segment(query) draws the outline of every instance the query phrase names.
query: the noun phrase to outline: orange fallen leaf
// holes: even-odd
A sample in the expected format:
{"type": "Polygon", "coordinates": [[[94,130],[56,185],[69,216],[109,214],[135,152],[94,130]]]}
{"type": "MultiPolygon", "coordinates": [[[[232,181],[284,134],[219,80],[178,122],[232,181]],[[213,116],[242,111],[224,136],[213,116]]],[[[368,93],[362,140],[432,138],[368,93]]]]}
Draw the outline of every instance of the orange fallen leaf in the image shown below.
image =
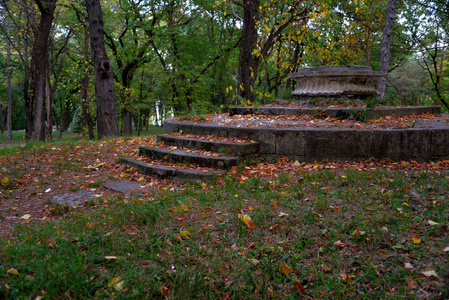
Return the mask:
{"type": "Polygon", "coordinates": [[[288,266],[285,262],[283,262],[279,269],[282,274],[287,275],[289,274],[294,270],[288,266]]]}
{"type": "Polygon", "coordinates": [[[422,241],[419,237],[415,236],[411,238],[413,239],[412,240],[414,244],[417,244],[422,242],[420,241],[422,241]]]}
{"type": "Polygon", "coordinates": [[[307,292],[303,286],[297,281],[295,281],[294,284],[296,289],[300,291],[305,294],[307,294],[307,292]]]}

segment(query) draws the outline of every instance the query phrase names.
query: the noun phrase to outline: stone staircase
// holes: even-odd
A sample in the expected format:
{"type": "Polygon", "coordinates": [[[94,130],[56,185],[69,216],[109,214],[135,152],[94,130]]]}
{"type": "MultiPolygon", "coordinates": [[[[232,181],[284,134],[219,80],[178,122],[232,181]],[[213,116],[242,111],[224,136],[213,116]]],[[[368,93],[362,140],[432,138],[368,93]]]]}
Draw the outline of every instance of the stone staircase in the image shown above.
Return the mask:
{"type": "Polygon", "coordinates": [[[223,138],[214,136],[186,135],[177,133],[169,135],[163,135],[157,136],[157,143],[150,145],[141,145],[139,148],[139,155],[135,157],[124,157],[120,158],[120,162],[135,167],[143,174],[176,181],[185,182],[194,182],[211,180],[214,176],[218,176],[227,170],[237,165],[244,159],[259,154],[259,145],[257,142],[235,138],[223,138]]]}

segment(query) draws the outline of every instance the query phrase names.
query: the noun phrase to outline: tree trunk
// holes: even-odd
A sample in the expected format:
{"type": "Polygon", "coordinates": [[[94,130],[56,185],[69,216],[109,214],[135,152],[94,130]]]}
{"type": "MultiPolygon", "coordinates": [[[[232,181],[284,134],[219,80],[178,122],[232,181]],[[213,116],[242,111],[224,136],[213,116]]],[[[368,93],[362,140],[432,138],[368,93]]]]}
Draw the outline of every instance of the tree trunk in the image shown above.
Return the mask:
{"type": "Polygon", "coordinates": [[[396,4],[397,0],[388,0],[384,29],[381,49],[380,68],[381,76],[378,81],[377,89],[379,93],[378,99],[382,100],[384,98],[385,94],[387,78],[389,67],[389,61],[391,41],[391,36],[392,36],[396,4]]]}
{"type": "Polygon", "coordinates": [[[41,17],[38,29],[36,33],[32,54],[32,64],[33,68],[31,90],[32,88],[31,99],[32,97],[31,103],[34,104],[34,113],[33,126],[31,136],[31,140],[45,140],[45,103],[49,92],[48,90],[47,79],[49,75],[49,37],[52,25],[57,0],[49,0],[47,1],[35,0],[41,13],[41,17]]]}
{"type": "Polygon", "coordinates": [[[11,141],[13,139],[12,134],[12,105],[11,84],[11,44],[9,34],[9,21],[6,21],[7,43],[7,139],[11,141]]]}
{"type": "Polygon", "coordinates": [[[256,77],[252,69],[253,65],[253,51],[256,49],[258,36],[257,29],[257,22],[259,15],[260,0],[245,0],[243,3],[244,14],[243,12],[243,26],[240,47],[239,60],[238,93],[244,100],[248,100],[252,102],[255,100],[253,89],[256,77]]]}
{"type": "MultiPolygon", "coordinates": [[[[89,80],[88,71],[83,78],[82,83],[82,112],[84,121],[88,128],[89,141],[95,139],[93,126],[93,122],[90,114],[88,110],[88,96],[89,80]]],[[[87,63],[89,60],[89,37],[88,30],[87,26],[84,26],[84,58],[87,63]]]]}
{"type": "Polygon", "coordinates": [[[97,124],[98,136],[100,139],[107,136],[118,136],[118,129],[116,107],[114,91],[112,66],[107,56],[104,41],[103,21],[100,3],[100,0],[85,0],[85,4],[88,15],[89,23],[89,32],[90,36],[92,57],[95,73],[96,103],[97,101],[97,124]]]}

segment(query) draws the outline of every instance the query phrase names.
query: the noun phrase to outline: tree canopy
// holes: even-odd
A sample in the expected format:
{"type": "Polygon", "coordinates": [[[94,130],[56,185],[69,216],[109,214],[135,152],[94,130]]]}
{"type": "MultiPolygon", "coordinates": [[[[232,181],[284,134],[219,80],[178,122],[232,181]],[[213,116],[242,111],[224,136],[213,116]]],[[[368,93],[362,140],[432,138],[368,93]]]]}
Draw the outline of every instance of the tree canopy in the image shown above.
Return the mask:
{"type": "MultiPolygon", "coordinates": [[[[157,123],[174,114],[200,114],[227,110],[230,106],[264,104],[280,99],[290,99],[293,84],[286,75],[302,67],[332,65],[370,65],[376,70],[380,69],[381,48],[388,0],[354,0],[348,1],[326,0],[308,1],[286,0],[218,0],[214,1],[194,0],[111,0],[101,2],[103,14],[106,57],[110,61],[114,85],[116,106],[120,132],[127,135],[151,122],[157,123]]],[[[88,19],[84,1],[57,1],[3,0],[1,8],[0,85],[0,128],[6,128],[7,105],[6,54],[6,40],[10,39],[12,59],[12,103],[14,129],[27,129],[27,135],[40,138],[56,126],[61,132],[69,128],[86,131],[92,137],[99,110],[95,98],[94,64],[92,60],[88,19]],[[38,34],[42,25],[39,20],[44,20],[48,36],[38,34]],[[9,34],[5,25],[9,23],[9,34]]],[[[403,0],[396,3],[388,68],[389,74],[383,103],[441,105],[447,108],[448,99],[447,80],[447,57],[449,4],[443,0],[403,0]]]]}

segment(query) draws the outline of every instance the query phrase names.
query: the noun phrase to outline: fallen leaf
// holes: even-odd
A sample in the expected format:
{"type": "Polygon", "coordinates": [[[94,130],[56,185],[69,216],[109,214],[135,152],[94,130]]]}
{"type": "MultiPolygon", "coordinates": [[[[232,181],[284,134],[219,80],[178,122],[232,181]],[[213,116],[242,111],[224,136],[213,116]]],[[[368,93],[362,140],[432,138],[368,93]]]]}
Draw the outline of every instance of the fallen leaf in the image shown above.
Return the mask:
{"type": "Polygon", "coordinates": [[[255,259],[250,259],[250,262],[255,266],[256,266],[260,263],[259,260],[255,259]]]}
{"type": "Polygon", "coordinates": [[[168,297],[170,292],[170,288],[165,286],[161,287],[160,291],[163,297],[168,297]]]}
{"type": "Polygon", "coordinates": [[[405,263],[404,266],[406,269],[413,269],[414,267],[409,263],[405,263]]]}
{"type": "Polygon", "coordinates": [[[297,167],[301,165],[301,163],[300,162],[296,160],[294,163],[294,166],[298,166],[297,167]]]}
{"type": "Polygon", "coordinates": [[[190,235],[190,232],[186,230],[182,231],[181,230],[180,234],[185,237],[186,236],[190,235]]]}
{"type": "Polygon", "coordinates": [[[439,279],[439,277],[435,271],[436,270],[428,270],[430,271],[422,272],[422,274],[429,278],[438,279],[439,279]]]}
{"type": "Polygon", "coordinates": [[[449,252],[449,246],[444,249],[443,248],[443,252],[449,252]]]}
{"type": "Polygon", "coordinates": [[[182,222],[186,217],[186,215],[185,214],[181,214],[175,219],[178,221],[182,222]]]}
{"type": "Polygon", "coordinates": [[[246,224],[249,229],[254,229],[255,227],[253,223],[252,222],[251,217],[245,214],[239,214],[238,217],[242,222],[246,224]]]}
{"type": "Polygon", "coordinates": [[[32,216],[30,214],[26,214],[22,216],[21,219],[26,220],[27,220],[32,216]]]}
{"type": "Polygon", "coordinates": [[[6,273],[14,275],[19,275],[19,273],[16,269],[12,268],[6,271],[8,272],[6,273]]]}
{"type": "Polygon", "coordinates": [[[357,236],[362,234],[361,231],[357,230],[353,230],[355,231],[351,234],[354,236],[357,236]]]}
{"type": "Polygon", "coordinates": [[[120,277],[115,277],[113,278],[112,278],[108,285],[109,288],[113,288],[117,291],[119,291],[123,290],[124,281],[122,281],[120,277]]]}
{"type": "Polygon", "coordinates": [[[9,178],[8,177],[4,177],[1,182],[2,182],[2,185],[7,185],[9,182],[9,178]]]}
{"type": "Polygon", "coordinates": [[[420,241],[422,241],[419,237],[415,236],[411,238],[413,239],[412,240],[414,244],[417,244],[422,242],[420,241]]]}
{"type": "Polygon", "coordinates": [[[288,216],[289,214],[282,212],[281,212],[277,215],[280,217],[288,216]]]}
{"type": "Polygon", "coordinates": [[[287,275],[289,274],[294,270],[288,266],[285,262],[283,262],[279,269],[282,274],[287,275]]]}
{"type": "Polygon", "coordinates": [[[440,224],[431,220],[428,220],[428,224],[432,226],[436,226],[440,224]]]}
{"type": "Polygon", "coordinates": [[[105,259],[108,260],[115,260],[118,258],[115,256],[105,256],[105,259]]]}
{"type": "Polygon", "coordinates": [[[231,250],[232,248],[235,252],[238,248],[236,242],[231,246],[231,250]]]}
{"type": "Polygon", "coordinates": [[[345,247],[343,243],[339,240],[335,242],[334,245],[336,245],[340,247],[340,248],[344,248],[345,247]]]}
{"type": "Polygon", "coordinates": [[[296,289],[300,291],[305,294],[307,294],[307,292],[303,286],[297,281],[295,281],[294,284],[296,289]]]}

